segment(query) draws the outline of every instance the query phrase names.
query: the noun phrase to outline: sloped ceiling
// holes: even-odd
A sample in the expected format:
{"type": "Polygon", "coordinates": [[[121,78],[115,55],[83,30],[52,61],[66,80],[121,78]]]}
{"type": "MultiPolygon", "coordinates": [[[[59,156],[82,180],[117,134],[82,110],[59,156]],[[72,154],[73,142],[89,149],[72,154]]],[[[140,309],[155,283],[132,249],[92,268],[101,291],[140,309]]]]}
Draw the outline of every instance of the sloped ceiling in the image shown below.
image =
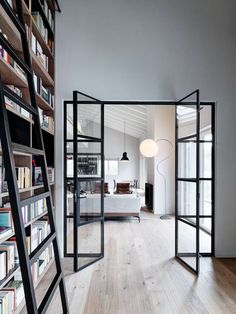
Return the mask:
{"type": "MultiPolygon", "coordinates": [[[[147,121],[148,115],[147,106],[141,105],[105,105],[105,111],[104,120],[105,126],[124,133],[124,124],[126,125],[125,129],[127,134],[134,137],[139,138],[144,137],[146,133],[147,121]]],[[[79,110],[80,120],[91,120],[95,122],[99,122],[100,118],[99,111],[99,106],[98,106],[92,110],[89,106],[82,105],[79,110]]]]}

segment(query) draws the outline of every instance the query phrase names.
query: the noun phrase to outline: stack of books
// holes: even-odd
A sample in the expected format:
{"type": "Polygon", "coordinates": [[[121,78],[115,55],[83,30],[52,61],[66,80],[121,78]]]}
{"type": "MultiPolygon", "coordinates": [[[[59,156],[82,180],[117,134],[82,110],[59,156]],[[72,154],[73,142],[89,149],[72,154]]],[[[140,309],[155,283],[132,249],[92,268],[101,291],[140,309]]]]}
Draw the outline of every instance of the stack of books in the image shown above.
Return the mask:
{"type": "MultiPolygon", "coordinates": [[[[47,220],[39,220],[32,225],[31,236],[31,250],[34,251],[39,244],[45,239],[50,232],[50,226],[47,220]]],[[[38,279],[39,276],[41,275],[45,268],[48,263],[49,263],[53,256],[53,252],[52,245],[51,243],[40,256],[38,260],[32,267],[32,274],[34,283],[36,283],[38,279]]]]}
{"type": "Polygon", "coordinates": [[[1,314],[5,314],[14,313],[24,298],[24,292],[22,280],[11,280],[5,287],[0,290],[0,312],[1,314]]]}
{"type": "Polygon", "coordinates": [[[41,124],[41,126],[48,130],[49,131],[53,133],[54,133],[54,121],[53,117],[48,116],[44,114],[44,111],[39,108],[39,116],[41,124]]]}
{"type": "Polygon", "coordinates": [[[32,34],[32,49],[33,53],[37,56],[39,60],[47,71],[48,71],[48,58],[43,52],[43,50],[40,44],[37,40],[33,33],[32,34]]]}
{"type": "Polygon", "coordinates": [[[46,0],[44,0],[43,5],[44,12],[51,27],[54,32],[54,22],[52,14],[50,9],[49,8],[46,0]]]}
{"type": "MultiPolygon", "coordinates": [[[[6,105],[10,107],[22,115],[27,118],[30,118],[30,116],[29,112],[22,108],[14,102],[8,98],[6,97],[5,96],[5,101],[6,105]]],[[[13,85],[7,85],[8,89],[9,88],[16,94],[20,97],[22,98],[22,90],[17,87],[13,85]]]]}
{"type": "MultiPolygon", "coordinates": [[[[30,188],[31,184],[31,178],[30,169],[27,167],[16,167],[16,171],[18,187],[20,189],[30,188]]],[[[3,172],[2,176],[3,180],[2,188],[2,192],[8,192],[8,188],[7,181],[6,181],[4,168],[3,167],[3,172]]]]}
{"type": "MultiPolygon", "coordinates": [[[[22,207],[22,215],[24,224],[25,224],[30,221],[31,217],[31,209],[30,205],[25,205],[27,206],[22,207]]],[[[3,208],[0,208],[0,218],[2,214],[8,212],[8,213],[10,217],[8,218],[11,223],[11,229],[14,230],[12,220],[11,207],[9,202],[7,203],[5,203],[3,208]]]]}
{"type": "Polygon", "coordinates": [[[44,25],[43,20],[39,12],[38,11],[34,11],[33,13],[32,11],[32,16],[37,25],[38,28],[40,32],[46,43],[48,43],[48,31],[46,27],[44,25]]]}
{"type": "Polygon", "coordinates": [[[34,79],[35,91],[48,103],[53,109],[54,105],[54,95],[53,95],[48,87],[44,87],[42,83],[42,79],[34,73],[34,79]]]}
{"type": "Polygon", "coordinates": [[[0,244],[0,280],[2,280],[11,272],[15,269],[15,267],[19,265],[19,260],[18,253],[17,249],[16,242],[15,238],[11,238],[10,240],[0,244]]]}
{"type": "Polygon", "coordinates": [[[13,231],[13,224],[11,208],[7,207],[6,208],[4,207],[5,208],[0,208],[0,240],[6,237],[12,233],[13,231]]]}
{"type": "Polygon", "coordinates": [[[49,88],[45,87],[42,84],[42,91],[41,89],[42,93],[41,94],[45,101],[53,108],[54,106],[54,96],[51,92],[49,88]]]}
{"type": "Polygon", "coordinates": [[[31,205],[32,219],[42,214],[47,211],[47,208],[46,199],[42,199],[32,204],[31,205]]]}

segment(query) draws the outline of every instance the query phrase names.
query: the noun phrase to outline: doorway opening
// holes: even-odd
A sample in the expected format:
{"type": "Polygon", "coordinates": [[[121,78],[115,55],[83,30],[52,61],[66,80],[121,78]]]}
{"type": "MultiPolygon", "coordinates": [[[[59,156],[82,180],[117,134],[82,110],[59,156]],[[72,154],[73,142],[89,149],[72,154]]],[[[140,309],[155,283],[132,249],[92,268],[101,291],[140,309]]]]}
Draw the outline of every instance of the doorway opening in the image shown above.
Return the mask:
{"type": "MultiPolygon", "coordinates": [[[[177,102],[167,101],[101,101],[77,91],[73,92],[73,100],[64,102],[65,114],[64,124],[65,174],[64,186],[65,190],[64,215],[64,257],[73,257],[74,263],[74,271],[78,271],[100,259],[104,256],[104,218],[131,216],[140,218],[140,214],[136,210],[138,205],[137,194],[145,196],[145,203],[155,211],[156,184],[151,184],[147,179],[147,160],[139,157],[139,177],[133,174],[130,167],[124,167],[124,162],[120,160],[125,151],[129,160],[133,153],[129,141],[129,137],[143,139],[151,135],[146,133],[141,136],[137,127],[144,125],[143,108],[156,108],[165,107],[174,109],[174,118],[172,126],[174,130],[174,147],[175,173],[172,178],[175,184],[174,198],[175,202],[173,214],[175,225],[175,251],[173,255],[192,271],[199,274],[199,256],[214,256],[214,226],[215,144],[215,102],[201,102],[199,89],[177,102]],[[108,151],[112,152],[112,148],[119,148],[119,153],[108,155],[108,151]],[[92,239],[88,238],[89,228],[92,228],[92,239]],[[73,242],[68,234],[73,235],[73,242]],[[120,147],[118,141],[122,143],[120,147]]],[[[152,174],[156,174],[156,161],[154,158],[152,174]]],[[[158,140],[159,135],[154,132],[151,136],[153,140],[158,140]]],[[[164,148],[158,145],[159,153],[164,148]]],[[[126,164],[132,163],[132,157],[126,164]]]]}

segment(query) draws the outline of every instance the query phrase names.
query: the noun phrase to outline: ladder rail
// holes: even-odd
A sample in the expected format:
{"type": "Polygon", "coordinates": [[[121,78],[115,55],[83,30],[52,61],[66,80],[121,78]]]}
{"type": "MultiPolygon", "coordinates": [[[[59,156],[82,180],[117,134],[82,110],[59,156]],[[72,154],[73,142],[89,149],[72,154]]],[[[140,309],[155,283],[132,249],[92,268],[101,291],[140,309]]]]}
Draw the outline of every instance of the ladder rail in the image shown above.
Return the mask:
{"type": "Polygon", "coordinates": [[[19,261],[22,277],[24,283],[24,287],[25,295],[27,295],[26,302],[27,308],[29,313],[37,313],[37,305],[35,295],[33,292],[34,288],[29,261],[29,257],[27,251],[25,239],[26,237],[25,231],[20,205],[20,200],[17,181],[15,168],[15,164],[13,152],[10,144],[11,142],[10,131],[3,93],[3,86],[0,81],[0,120],[3,124],[0,129],[0,134],[3,152],[3,159],[6,166],[6,172],[9,194],[12,209],[12,213],[14,225],[15,233],[17,237],[17,246],[19,257],[19,261]]]}

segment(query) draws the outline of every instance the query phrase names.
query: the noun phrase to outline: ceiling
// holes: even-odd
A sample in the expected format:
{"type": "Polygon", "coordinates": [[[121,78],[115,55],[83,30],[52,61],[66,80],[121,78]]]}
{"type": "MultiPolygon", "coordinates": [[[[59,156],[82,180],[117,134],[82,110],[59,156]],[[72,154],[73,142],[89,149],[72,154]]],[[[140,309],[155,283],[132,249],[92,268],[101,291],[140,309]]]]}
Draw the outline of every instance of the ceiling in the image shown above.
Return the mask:
{"type": "Polygon", "coordinates": [[[146,132],[148,115],[147,106],[141,105],[105,105],[105,126],[106,126],[119,131],[124,132],[124,123],[126,132],[125,133],[137,138],[141,138],[145,136],[146,132]]]}
{"type": "MultiPolygon", "coordinates": [[[[124,132],[124,123],[125,125],[125,132],[129,135],[140,139],[144,137],[146,133],[148,115],[148,111],[147,106],[143,105],[105,105],[104,123],[106,127],[108,127],[121,132],[124,132]]],[[[80,121],[87,120],[93,121],[99,123],[100,121],[100,105],[93,105],[93,109],[91,111],[91,106],[83,105],[79,105],[79,111],[80,121]]]]}

